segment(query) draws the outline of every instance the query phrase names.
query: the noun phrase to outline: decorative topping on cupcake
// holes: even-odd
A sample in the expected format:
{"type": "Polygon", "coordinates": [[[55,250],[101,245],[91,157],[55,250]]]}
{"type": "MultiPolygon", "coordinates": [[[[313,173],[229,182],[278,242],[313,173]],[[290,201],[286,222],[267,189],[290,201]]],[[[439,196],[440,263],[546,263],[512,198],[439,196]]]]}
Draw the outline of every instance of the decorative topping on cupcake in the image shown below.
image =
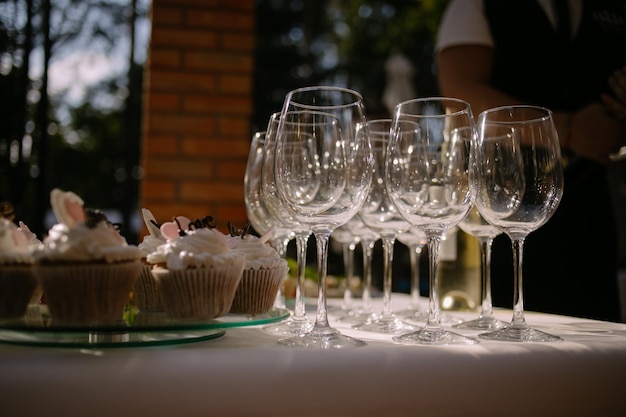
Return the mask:
{"type": "Polygon", "coordinates": [[[113,225],[108,220],[105,214],[98,210],[93,210],[89,209],[85,211],[85,215],[86,219],[85,221],[85,225],[90,228],[95,228],[99,223],[103,222],[113,225]]]}
{"type": "Polygon", "coordinates": [[[250,232],[252,227],[250,222],[246,223],[243,228],[244,229],[237,229],[229,220],[227,223],[230,235],[233,237],[242,237],[242,239],[245,235],[250,234],[250,232]]]}
{"type": "Polygon", "coordinates": [[[200,219],[197,219],[192,222],[187,217],[181,216],[176,216],[172,222],[163,223],[160,227],[160,232],[166,239],[171,240],[187,235],[191,231],[205,228],[210,229],[216,228],[213,216],[206,216],[200,219]]]}
{"type": "Polygon", "coordinates": [[[3,201],[5,202],[0,202],[0,218],[4,218],[12,221],[15,218],[13,205],[9,202],[3,201]]]}
{"type": "Polygon", "coordinates": [[[23,264],[29,264],[33,263],[33,260],[29,246],[28,238],[12,221],[5,218],[0,218],[0,264],[12,264],[16,263],[23,264]]]}
{"type": "Polygon", "coordinates": [[[51,192],[51,206],[56,218],[58,222],[72,228],[79,222],[84,222],[86,218],[83,201],[79,196],[72,192],[66,192],[59,189],[53,189],[51,192]]]}
{"type": "Polygon", "coordinates": [[[161,231],[167,239],[166,243],[161,245],[154,251],[148,254],[145,260],[149,263],[160,265],[169,269],[176,270],[192,268],[212,267],[230,265],[240,256],[232,252],[228,244],[228,237],[214,228],[187,229],[184,235],[177,235],[179,229],[170,229],[161,227],[161,231]]]}
{"type": "Polygon", "coordinates": [[[158,224],[151,211],[145,208],[142,208],[142,216],[147,229],[151,237],[162,239],[160,228],[162,226],[158,224]]]}
{"type": "Polygon", "coordinates": [[[83,199],[71,192],[65,192],[59,189],[54,189],[51,193],[51,205],[58,222],[49,231],[42,248],[34,252],[35,257],[42,262],[79,262],[104,261],[110,263],[141,259],[141,251],[135,246],[128,245],[116,226],[109,222],[104,214],[96,210],[84,210],[83,199]]]}

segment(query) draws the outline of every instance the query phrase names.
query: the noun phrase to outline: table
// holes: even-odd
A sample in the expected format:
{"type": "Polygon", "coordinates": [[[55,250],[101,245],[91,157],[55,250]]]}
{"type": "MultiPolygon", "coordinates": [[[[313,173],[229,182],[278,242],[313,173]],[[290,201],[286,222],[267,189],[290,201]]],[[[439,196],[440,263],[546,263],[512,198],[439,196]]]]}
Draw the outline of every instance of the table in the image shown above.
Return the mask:
{"type": "MultiPolygon", "coordinates": [[[[476,345],[452,346],[404,346],[391,343],[390,338],[344,329],[344,333],[367,340],[367,347],[330,351],[283,347],[276,343],[278,337],[263,333],[259,326],[228,329],[222,338],[184,345],[101,349],[31,347],[0,344],[0,416],[88,416],[92,417],[133,416],[167,417],[248,416],[382,416],[509,416],[626,416],[626,324],[604,322],[527,312],[527,321],[533,326],[564,337],[562,342],[525,344],[483,341],[476,345]]],[[[408,295],[393,293],[392,307],[399,310],[410,302],[408,295]]],[[[510,321],[511,311],[497,310],[496,315],[506,321],[510,321]]],[[[477,316],[476,312],[454,312],[468,320],[477,316]]],[[[330,313],[337,310],[342,300],[330,300],[330,313]]],[[[380,311],[382,300],[374,299],[375,311],[380,311]]],[[[345,327],[331,316],[331,325],[341,328],[345,327]]]]}

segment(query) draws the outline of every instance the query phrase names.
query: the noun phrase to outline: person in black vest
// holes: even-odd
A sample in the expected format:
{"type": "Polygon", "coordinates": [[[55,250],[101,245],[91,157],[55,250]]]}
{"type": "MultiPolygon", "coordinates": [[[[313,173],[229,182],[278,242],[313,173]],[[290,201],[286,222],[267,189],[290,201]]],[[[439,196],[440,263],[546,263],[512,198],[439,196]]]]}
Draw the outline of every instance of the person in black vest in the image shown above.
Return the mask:
{"type": "MultiPolygon", "coordinates": [[[[563,198],[553,217],[544,225],[529,235],[525,242],[523,277],[525,309],[551,313],[613,321],[621,320],[617,280],[618,256],[617,215],[614,211],[607,178],[608,157],[626,143],[626,101],[623,69],[626,63],[626,10],[623,0],[451,0],[439,28],[435,60],[441,94],[466,99],[471,105],[475,116],[485,109],[503,105],[524,103],[543,106],[553,110],[565,164],[565,186],[563,198]]],[[[511,308],[513,299],[511,242],[504,234],[494,241],[492,257],[492,289],[494,306],[511,308]]]]}

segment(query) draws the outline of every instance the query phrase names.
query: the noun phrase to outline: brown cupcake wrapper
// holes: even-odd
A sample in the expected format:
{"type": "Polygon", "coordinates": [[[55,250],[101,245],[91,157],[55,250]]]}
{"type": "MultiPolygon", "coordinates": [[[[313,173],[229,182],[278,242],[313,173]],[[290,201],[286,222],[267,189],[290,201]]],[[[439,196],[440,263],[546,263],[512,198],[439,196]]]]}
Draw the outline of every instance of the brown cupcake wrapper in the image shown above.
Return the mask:
{"type": "Polygon", "coordinates": [[[217,268],[203,268],[180,270],[153,269],[152,273],[158,285],[164,309],[169,315],[176,318],[191,319],[210,319],[222,316],[228,313],[232,305],[234,296],[242,276],[244,263],[243,259],[235,265],[217,268]]]}
{"type": "Polygon", "coordinates": [[[273,306],[280,287],[287,275],[288,271],[288,267],[273,268],[254,270],[244,270],[243,276],[236,293],[233,302],[230,312],[237,314],[262,314],[268,312],[273,306]]]}
{"type": "Polygon", "coordinates": [[[34,297],[35,293],[38,289],[38,285],[34,273],[34,267],[25,265],[3,265],[0,269],[0,318],[5,319],[10,319],[23,317],[29,304],[34,297]]]}
{"type": "Polygon", "coordinates": [[[37,279],[43,289],[53,323],[74,324],[110,324],[121,320],[124,308],[128,302],[134,284],[138,277],[143,266],[140,262],[123,262],[125,263],[104,264],[42,265],[34,269],[37,279]]]}
{"type": "Polygon", "coordinates": [[[134,301],[138,309],[144,311],[163,311],[163,305],[157,282],[152,274],[152,265],[148,264],[144,265],[136,282],[135,283],[133,290],[134,301]]]}

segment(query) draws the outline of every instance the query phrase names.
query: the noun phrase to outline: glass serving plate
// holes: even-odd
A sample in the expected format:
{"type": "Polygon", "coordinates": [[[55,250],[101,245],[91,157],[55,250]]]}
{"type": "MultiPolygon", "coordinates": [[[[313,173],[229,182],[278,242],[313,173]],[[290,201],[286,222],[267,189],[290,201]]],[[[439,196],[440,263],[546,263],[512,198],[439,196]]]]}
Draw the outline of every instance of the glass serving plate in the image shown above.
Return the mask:
{"type": "Polygon", "coordinates": [[[225,334],[227,328],[259,325],[277,322],[289,317],[290,313],[287,309],[273,308],[266,313],[253,315],[229,314],[215,319],[203,320],[178,319],[170,317],[165,312],[149,312],[132,309],[125,312],[124,317],[114,323],[56,323],[49,317],[46,305],[30,305],[24,317],[12,320],[0,320],[0,343],[26,345],[91,348],[98,347],[125,347],[182,344],[219,338],[225,334]]]}

